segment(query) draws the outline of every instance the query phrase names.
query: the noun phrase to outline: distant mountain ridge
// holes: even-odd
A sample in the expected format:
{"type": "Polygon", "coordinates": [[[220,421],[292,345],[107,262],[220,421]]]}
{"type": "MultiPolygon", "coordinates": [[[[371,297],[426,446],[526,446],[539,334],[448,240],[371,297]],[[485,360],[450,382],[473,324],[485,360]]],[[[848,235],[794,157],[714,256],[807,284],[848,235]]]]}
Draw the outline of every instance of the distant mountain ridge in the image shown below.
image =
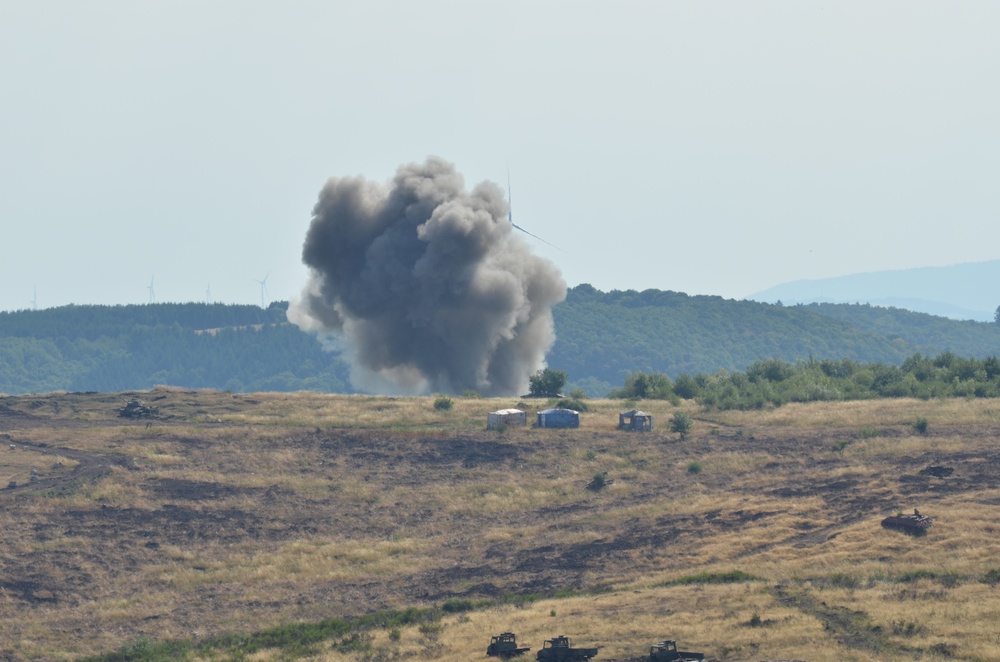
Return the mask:
{"type": "Polygon", "coordinates": [[[878,306],[893,307],[936,315],[958,320],[993,321],[997,307],[1000,306],[1000,260],[945,266],[868,272],[823,279],[799,280],[777,285],[745,297],[751,300],[769,303],[781,302],[786,305],[817,303],[867,303],[878,306]]]}

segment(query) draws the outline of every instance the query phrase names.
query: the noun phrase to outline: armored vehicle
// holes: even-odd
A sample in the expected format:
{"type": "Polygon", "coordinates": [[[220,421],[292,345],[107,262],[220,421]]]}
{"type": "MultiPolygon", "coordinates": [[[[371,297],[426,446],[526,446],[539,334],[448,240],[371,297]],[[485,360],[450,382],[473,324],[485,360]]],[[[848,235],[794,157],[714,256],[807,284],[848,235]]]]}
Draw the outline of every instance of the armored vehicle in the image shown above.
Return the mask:
{"type": "Polygon", "coordinates": [[[932,518],[925,515],[921,515],[917,509],[914,509],[914,513],[905,515],[901,513],[884,518],[881,523],[882,527],[889,529],[896,530],[916,536],[924,535],[932,523],[932,518]]]}
{"type": "Polygon", "coordinates": [[[651,645],[649,659],[652,662],[666,662],[670,661],[685,662],[701,661],[705,659],[704,654],[699,652],[679,651],[674,640],[665,640],[651,645]]]}
{"type": "Polygon", "coordinates": [[[500,657],[505,659],[513,657],[517,657],[531,649],[528,647],[519,647],[517,643],[515,634],[511,632],[505,632],[492,637],[489,645],[486,650],[486,655],[500,657]]]}
{"type": "Polygon", "coordinates": [[[543,648],[536,653],[537,660],[544,662],[556,662],[590,660],[598,654],[598,647],[585,648],[573,647],[569,638],[563,635],[544,641],[543,648]]]}
{"type": "Polygon", "coordinates": [[[119,416],[127,418],[149,418],[158,416],[158,409],[153,407],[148,406],[140,399],[134,398],[125,401],[125,406],[119,409],[119,416]]]}

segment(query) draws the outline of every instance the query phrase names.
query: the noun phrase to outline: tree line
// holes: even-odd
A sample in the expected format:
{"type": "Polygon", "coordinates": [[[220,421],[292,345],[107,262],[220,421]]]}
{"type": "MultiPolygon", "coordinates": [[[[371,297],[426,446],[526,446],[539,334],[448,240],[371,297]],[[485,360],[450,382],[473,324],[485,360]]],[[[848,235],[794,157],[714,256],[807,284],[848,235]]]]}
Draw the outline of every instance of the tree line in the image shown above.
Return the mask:
{"type": "Polygon", "coordinates": [[[610,392],[607,397],[626,399],[662,399],[679,403],[681,399],[689,399],[712,408],[748,410],[797,402],[856,400],[884,397],[913,397],[925,399],[945,397],[1000,397],[1000,361],[995,355],[982,359],[961,358],[948,351],[933,357],[915,354],[898,366],[879,363],[862,363],[851,360],[809,360],[796,363],[775,359],[757,361],[741,372],[719,371],[713,374],[680,375],[673,379],[665,374],[634,372],[627,377],[623,386],[610,392]]]}

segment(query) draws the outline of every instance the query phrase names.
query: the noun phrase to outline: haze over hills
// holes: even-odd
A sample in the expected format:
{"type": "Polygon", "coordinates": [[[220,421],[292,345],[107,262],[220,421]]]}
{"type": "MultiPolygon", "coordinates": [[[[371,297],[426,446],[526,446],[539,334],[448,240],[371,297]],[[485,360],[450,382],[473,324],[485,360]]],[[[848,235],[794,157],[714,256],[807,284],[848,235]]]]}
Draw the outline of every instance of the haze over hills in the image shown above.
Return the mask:
{"type": "Polygon", "coordinates": [[[1000,299],[996,286],[1000,279],[1000,260],[936,267],[927,267],[853,274],[831,278],[791,281],[748,295],[748,299],[770,303],[780,301],[786,305],[817,303],[867,303],[878,306],[901,308],[961,320],[993,321],[1000,299]]]}

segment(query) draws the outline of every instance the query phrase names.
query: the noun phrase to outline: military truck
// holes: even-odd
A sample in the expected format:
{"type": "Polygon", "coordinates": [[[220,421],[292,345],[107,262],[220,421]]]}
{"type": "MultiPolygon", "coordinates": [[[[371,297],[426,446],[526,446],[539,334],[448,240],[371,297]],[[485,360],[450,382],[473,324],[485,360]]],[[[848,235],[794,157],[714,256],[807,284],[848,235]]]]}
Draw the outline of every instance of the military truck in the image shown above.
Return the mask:
{"type": "Polygon", "coordinates": [[[573,647],[569,638],[565,636],[561,635],[560,636],[545,640],[542,649],[536,653],[537,660],[541,662],[556,662],[590,660],[598,654],[598,647],[585,648],[573,647]]]}
{"type": "Polygon", "coordinates": [[[674,640],[665,640],[651,645],[649,658],[650,662],[669,662],[673,661],[682,662],[687,662],[700,661],[705,659],[704,654],[699,652],[679,651],[674,640]]]}
{"type": "Polygon", "coordinates": [[[492,637],[489,645],[486,650],[486,656],[496,656],[505,659],[513,657],[517,657],[530,650],[530,647],[519,647],[517,643],[515,634],[511,632],[505,632],[492,637]]]}

